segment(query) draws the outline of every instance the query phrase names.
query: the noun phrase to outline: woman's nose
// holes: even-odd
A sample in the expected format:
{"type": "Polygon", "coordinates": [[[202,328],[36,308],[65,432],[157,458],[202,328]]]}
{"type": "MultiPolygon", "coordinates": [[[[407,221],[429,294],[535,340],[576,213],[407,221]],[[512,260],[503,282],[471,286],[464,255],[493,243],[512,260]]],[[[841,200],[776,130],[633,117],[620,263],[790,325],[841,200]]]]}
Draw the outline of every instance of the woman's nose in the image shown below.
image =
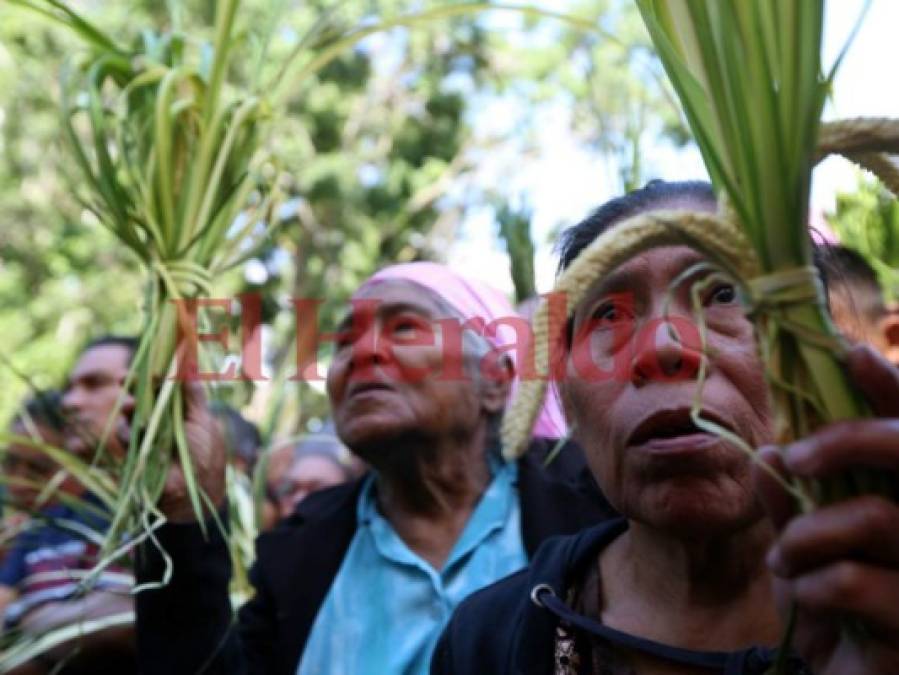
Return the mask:
{"type": "Polygon", "coordinates": [[[655,381],[673,381],[696,379],[701,364],[702,352],[698,331],[690,320],[683,317],[673,317],[655,322],[642,331],[636,341],[631,377],[633,383],[639,385],[655,381]]]}
{"type": "Polygon", "coordinates": [[[368,377],[374,375],[370,372],[373,366],[382,366],[388,363],[390,351],[389,341],[377,325],[372,325],[364,330],[351,345],[351,357],[348,370],[357,376],[368,377]]]}

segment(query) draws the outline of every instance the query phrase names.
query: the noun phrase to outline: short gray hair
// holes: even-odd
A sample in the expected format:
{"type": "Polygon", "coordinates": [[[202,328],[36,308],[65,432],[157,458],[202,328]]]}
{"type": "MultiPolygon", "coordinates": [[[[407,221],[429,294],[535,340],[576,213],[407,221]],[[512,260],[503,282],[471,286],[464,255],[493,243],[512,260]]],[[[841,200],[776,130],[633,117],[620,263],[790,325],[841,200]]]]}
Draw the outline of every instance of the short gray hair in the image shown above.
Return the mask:
{"type": "MultiPolygon", "coordinates": [[[[484,336],[473,329],[462,330],[462,354],[466,371],[473,375],[475,384],[480,385],[484,379],[484,374],[480,366],[481,361],[494,347],[484,336]]],[[[500,432],[504,409],[492,414],[487,418],[488,431],[487,442],[488,450],[499,453],[501,449],[500,432]]],[[[418,284],[414,284],[425,290],[434,301],[440,312],[464,322],[465,318],[458,310],[435,292],[418,284]]]]}

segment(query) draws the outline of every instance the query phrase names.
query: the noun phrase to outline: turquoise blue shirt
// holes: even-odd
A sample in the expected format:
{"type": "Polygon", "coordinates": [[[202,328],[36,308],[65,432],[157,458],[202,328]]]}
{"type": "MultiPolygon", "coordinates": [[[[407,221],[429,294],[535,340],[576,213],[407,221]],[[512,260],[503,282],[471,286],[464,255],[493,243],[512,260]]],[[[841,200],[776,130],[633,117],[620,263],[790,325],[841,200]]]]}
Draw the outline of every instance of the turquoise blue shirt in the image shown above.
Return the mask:
{"type": "Polygon", "coordinates": [[[336,577],[316,618],[297,671],[299,675],[426,675],[429,671],[431,654],[442,631],[456,606],[471,593],[525,566],[527,561],[521,535],[519,499],[516,486],[517,466],[512,463],[497,466],[491,483],[480,500],[442,570],[438,571],[408,548],[377,509],[374,477],[370,477],[363,487],[357,507],[358,527],[336,577]]]}

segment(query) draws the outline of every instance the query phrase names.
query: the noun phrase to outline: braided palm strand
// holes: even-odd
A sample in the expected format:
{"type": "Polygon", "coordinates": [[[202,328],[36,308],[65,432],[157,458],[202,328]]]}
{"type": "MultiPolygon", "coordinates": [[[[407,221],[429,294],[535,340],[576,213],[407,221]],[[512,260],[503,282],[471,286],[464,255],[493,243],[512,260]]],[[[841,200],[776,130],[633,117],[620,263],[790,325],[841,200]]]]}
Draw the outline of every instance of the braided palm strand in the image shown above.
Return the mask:
{"type": "MultiPolygon", "coordinates": [[[[752,248],[734,219],[727,216],[725,208],[725,214],[664,210],[642,213],[627,219],[595,239],[557,280],[554,291],[565,298],[567,317],[594,283],[625,261],[644,250],[659,246],[685,244],[706,252],[737,279],[753,278],[759,274],[759,264],[752,248]]],[[[502,431],[505,458],[514,459],[524,451],[546,391],[547,378],[538,377],[522,381],[516,398],[504,416],[502,431]]],[[[549,374],[550,349],[559,337],[565,322],[553,322],[554,334],[550,334],[550,304],[544,298],[535,313],[533,320],[534,337],[528,358],[533,356],[537,371],[549,374]]]]}
{"type": "Polygon", "coordinates": [[[874,174],[895,195],[899,196],[899,167],[890,159],[889,154],[899,154],[899,120],[887,118],[855,118],[822,124],[819,132],[818,151],[815,158],[815,164],[832,154],[839,154],[874,174]]]}
{"type": "Polygon", "coordinates": [[[816,163],[830,154],[852,154],[870,152],[876,152],[892,154],[899,154],[899,120],[888,118],[853,118],[821,124],[818,137],[818,149],[815,159],[816,163]]]}
{"type": "Polygon", "coordinates": [[[899,167],[886,153],[870,153],[846,154],[842,155],[862,168],[874,174],[889,191],[895,196],[899,196],[899,167]]]}

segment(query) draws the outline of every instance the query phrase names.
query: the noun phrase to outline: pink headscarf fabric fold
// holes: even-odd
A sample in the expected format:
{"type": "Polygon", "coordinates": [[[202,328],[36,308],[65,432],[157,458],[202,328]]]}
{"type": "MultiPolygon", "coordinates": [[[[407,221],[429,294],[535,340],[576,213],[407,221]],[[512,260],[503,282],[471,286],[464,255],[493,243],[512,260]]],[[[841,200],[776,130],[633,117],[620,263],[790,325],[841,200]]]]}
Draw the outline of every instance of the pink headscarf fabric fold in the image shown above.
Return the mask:
{"type": "MultiPolygon", "coordinates": [[[[508,299],[497,290],[478,280],[464,277],[444,265],[428,262],[413,262],[386,267],[373,275],[357,290],[356,295],[386,281],[401,280],[412,282],[429,290],[456,310],[464,320],[481,319],[486,326],[498,319],[511,317],[522,318],[514,309],[508,299]]],[[[562,438],[568,431],[553,389],[549,387],[549,392],[531,434],[535,436],[551,438],[562,438]]],[[[499,325],[496,330],[481,336],[495,347],[515,344],[516,332],[509,326],[499,325]]],[[[516,373],[510,392],[510,401],[514,396],[518,387],[519,374],[518,361],[523,357],[517,349],[506,352],[515,363],[516,373]]]]}

